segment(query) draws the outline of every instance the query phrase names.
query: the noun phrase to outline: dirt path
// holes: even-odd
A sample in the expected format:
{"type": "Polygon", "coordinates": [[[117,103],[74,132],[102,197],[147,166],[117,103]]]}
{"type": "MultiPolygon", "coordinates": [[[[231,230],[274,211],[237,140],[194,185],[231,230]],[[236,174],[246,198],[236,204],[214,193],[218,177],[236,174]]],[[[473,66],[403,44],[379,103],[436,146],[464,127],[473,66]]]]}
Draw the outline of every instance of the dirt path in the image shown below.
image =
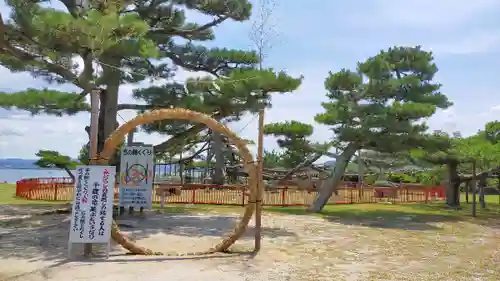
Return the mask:
{"type": "MultiPolygon", "coordinates": [[[[152,280],[228,280],[298,280],[302,281],[337,280],[500,280],[500,229],[481,226],[465,222],[417,223],[408,218],[387,222],[381,220],[362,224],[345,221],[330,222],[317,217],[265,214],[263,219],[264,231],[263,249],[259,255],[253,258],[247,255],[225,255],[207,258],[147,257],[125,256],[122,249],[115,245],[110,260],[96,259],[92,262],[67,261],[67,247],[68,215],[55,215],[32,218],[13,224],[4,223],[0,232],[0,280],[38,281],[43,280],[66,281],[70,275],[72,280],[152,280]]],[[[237,215],[191,214],[149,214],[146,218],[121,221],[134,227],[122,229],[141,244],[167,253],[205,250],[220,240],[220,236],[231,228],[237,221],[237,215]]],[[[251,226],[245,237],[235,245],[234,251],[251,250],[253,245],[253,230],[251,226]]],[[[75,246],[74,255],[81,253],[81,248],[75,246]]]]}

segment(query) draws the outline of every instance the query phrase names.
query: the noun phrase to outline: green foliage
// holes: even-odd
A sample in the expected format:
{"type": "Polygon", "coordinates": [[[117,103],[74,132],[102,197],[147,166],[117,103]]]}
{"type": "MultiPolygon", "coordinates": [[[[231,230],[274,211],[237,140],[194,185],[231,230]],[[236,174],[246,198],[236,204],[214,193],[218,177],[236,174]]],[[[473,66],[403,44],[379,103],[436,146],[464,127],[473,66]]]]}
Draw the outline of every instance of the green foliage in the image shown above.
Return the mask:
{"type": "MultiPolygon", "coordinates": [[[[483,132],[485,135],[484,137],[490,142],[494,144],[500,142],[500,122],[498,121],[492,121],[485,124],[485,128],[483,132]]],[[[478,133],[481,134],[481,133],[482,132],[478,133]]]]}
{"type": "Polygon", "coordinates": [[[283,153],[275,150],[270,151],[264,150],[263,154],[263,158],[264,164],[262,165],[266,168],[277,168],[282,167],[283,163],[283,153]]]}
{"type": "Polygon", "coordinates": [[[79,152],[78,159],[82,164],[87,165],[89,164],[89,158],[90,160],[89,151],[89,146],[90,145],[87,144],[83,145],[79,152]]]}
{"type": "Polygon", "coordinates": [[[70,115],[76,114],[80,111],[90,111],[90,107],[84,99],[76,100],[77,93],[69,93],[46,89],[38,90],[40,89],[28,89],[24,91],[13,93],[0,93],[0,106],[7,109],[15,108],[28,111],[34,115],[42,113],[50,114],[58,116],[61,116],[65,114],[70,115]]]}
{"type": "Polygon", "coordinates": [[[68,156],[62,155],[58,151],[44,150],[40,150],[35,154],[39,158],[34,164],[42,168],[74,169],[80,163],[73,160],[68,156]]]}
{"type": "Polygon", "coordinates": [[[438,166],[431,170],[414,173],[414,177],[415,177],[417,183],[420,183],[424,185],[429,186],[441,184],[444,180],[444,167],[440,166],[438,166]]]}
{"type": "Polygon", "coordinates": [[[74,179],[74,175],[71,173],[70,169],[74,169],[80,163],[73,160],[68,156],[63,155],[56,151],[46,150],[39,150],[35,155],[39,158],[34,164],[42,168],[52,168],[63,169],[67,172],[70,177],[74,179]]]}
{"type": "Polygon", "coordinates": [[[416,165],[438,165],[449,164],[453,162],[460,162],[463,160],[460,152],[456,149],[456,145],[459,144],[462,139],[461,135],[457,133],[450,135],[442,131],[437,130],[432,133],[427,135],[427,139],[432,141],[435,145],[433,147],[417,148],[411,149],[409,152],[409,159],[416,165]]]}
{"type": "Polygon", "coordinates": [[[399,169],[407,166],[411,163],[408,158],[407,153],[386,153],[370,150],[362,150],[357,156],[355,162],[357,163],[359,159],[363,162],[365,166],[365,170],[369,171],[380,172],[389,172],[395,169],[399,169]]]}
{"type": "Polygon", "coordinates": [[[417,182],[416,178],[415,178],[403,173],[390,173],[388,179],[389,181],[397,183],[415,183],[417,182]]]}
{"type": "MultiPolygon", "coordinates": [[[[301,78],[293,78],[282,72],[275,73],[271,70],[237,69],[230,72],[227,78],[221,78],[215,79],[210,77],[194,78],[188,79],[186,87],[178,83],[166,84],[162,86],[134,90],[134,98],[141,100],[158,108],[170,108],[175,107],[186,108],[211,115],[215,115],[216,119],[227,121],[238,121],[245,113],[256,113],[261,107],[271,107],[271,93],[283,93],[290,92],[298,88],[301,82],[301,78]]],[[[189,122],[165,120],[142,126],[146,132],[158,132],[171,135],[177,134],[190,127],[189,122]]]]}
{"type": "Polygon", "coordinates": [[[313,149],[311,147],[311,142],[307,140],[307,137],[311,136],[313,132],[313,128],[312,125],[306,124],[296,121],[287,121],[283,122],[278,122],[264,125],[264,134],[273,136],[278,138],[277,142],[280,148],[284,149],[282,156],[282,165],[286,168],[292,168],[297,166],[313,153],[313,149]]]}
{"type": "Polygon", "coordinates": [[[425,123],[416,123],[433,115],[437,108],[446,108],[451,105],[447,98],[439,92],[440,84],[432,82],[437,69],[431,53],[423,51],[420,47],[395,47],[385,51],[381,51],[378,55],[358,64],[356,71],[352,71],[344,69],[336,73],[331,73],[325,82],[329,101],[322,104],[325,112],[316,115],[315,120],[319,123],[330,126],[337,137],[339,141],[354,144],[359,147],[382,152],[394,152],[403,151],[409,148],[422,146],[427,144],[422,134],[428,129],[425,123]]]}
{"type": "MultiPolygon", "coordinates": [[[[151,109],[180,107],[188,108],[209,114],[222,121],[233,121],[250,112],[255,112],[263,106],[270,106],[271,94],[291,92],[301,84],[301,78],[293,78],[284,73],[271,70],[258,70],[259,56],[252,51],[205,47],[199,44],[214,39],[213,28],[227,20],[244,21],[249,19],[252,6],[247,0],[203,1],[175,1],[175,5],[167,1],[116,1],[108,2],[90,1],[86,8],[69,1],[61,1],[65,8],[56,10],[38,1],[6,1],[12,11],[11,20],[6,23],[5,41],[11,44],[4,45],[0,58],[0,64],[14,72],[25,71],[50,82],[71,83],[87,92],[96,87],[108,88],[101,98],[102,114],[99,143],[111,133],[110,129],[116,122],[116,110],[131,109],[140,112],[151,109]],[[186,84],[169,82],[164,85],[136,90],[134,94],[138,104],[116,104],[119,85],[126,83],[137,83],[147,79],[163,78],[170,81],[178,67],[191,71],[201,71],[211,75],[189,80],[186,84]],[[211,22],[196,23],[189,20],[186,14],[197,14],[214,18],[211,22]],[[83,64],[78,66],[72,59],[76,56],[83,60],[83,64]],[[94,67],[96,63],[103,69],[99,73],[94,67]]],[[[27,110],[34,114],[73,114],[90,108],[79,93],[61,93],[49,90],[30,90],[12,94],[0,94],[0,107],[27,110]]],[[[163,144],[156,149],[166,149],[176,142],[194,137],[205,129],[203,125],[194,128],[186,122],[172,121],[163,121],[142,127],[148,132],[157,132],[175,136],[171,142],[163,144]]]]}
{"type": "Polygon", "coordinates": [[[459,155],[462,162],[471,162],[475,161],[478,163],[500,164],[500,146],[492,143],[481,135],[477,134],[470,137],[466,138],[457,139],[453,146],[453,150],[456,155],[459,155]]]}
{"type": "Polygon", "coordinates": [[[458,132],[451,135],[440,131],[436,131],[429,136],[436,145],[433,149],[415,149],[411,151],[412,159],[417,162],[425,162],[438,165],[454,163],[461,164],[460,169],[465,169],[466,174],[470,172],[471,163],[475,162],[477,167],[484,170],[500,164],[500,145],[495,140],[492,125],[495,122],[490,122],[485,126],[485,130],[481,131],[474,135],[469,137],[462,137],[458,132]],[[489,127],[491,133],[486,133],[489,127]]]}

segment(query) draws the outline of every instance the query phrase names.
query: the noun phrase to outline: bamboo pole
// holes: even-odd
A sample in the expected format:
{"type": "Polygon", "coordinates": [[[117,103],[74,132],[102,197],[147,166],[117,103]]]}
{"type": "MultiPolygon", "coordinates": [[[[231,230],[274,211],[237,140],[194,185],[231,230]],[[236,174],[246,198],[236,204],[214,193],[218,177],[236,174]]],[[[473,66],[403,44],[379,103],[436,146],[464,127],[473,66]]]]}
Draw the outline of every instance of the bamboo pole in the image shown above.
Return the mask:
{"type": "MultiPolygon", "coordinates": [[[[89,161],[89,165],[97,165],[98,135],[99,109],[99,99],[100,89],[93,89],[90,94],[91,100],[91,109],[90,130],[90,134],[89,161]]],[[[89,258],[92,254],[92,243],[88,243],[84,245],[84,256],[89,258]]]]}
{"type": "Polygon", "coordinates": [[[258,177],[257,192],[257,196],[255,206],[255,239],[254,254],[260,251],[261,247],[262,233],[261,234],[262,204],[262,197],[264,185],[263,184],[263,137],[264,119],[264,115],[265,111],[263,107],[259,111],[258,143],[257,160],[258,167],[257,168],[258,177]]]}

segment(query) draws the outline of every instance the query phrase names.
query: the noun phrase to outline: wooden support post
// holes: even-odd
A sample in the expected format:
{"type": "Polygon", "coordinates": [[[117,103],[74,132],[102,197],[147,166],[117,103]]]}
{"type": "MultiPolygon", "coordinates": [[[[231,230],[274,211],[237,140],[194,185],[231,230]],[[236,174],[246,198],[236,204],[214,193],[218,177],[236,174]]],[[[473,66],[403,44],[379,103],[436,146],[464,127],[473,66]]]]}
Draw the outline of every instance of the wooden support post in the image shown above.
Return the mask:
{"type": "Polygon", "coordinates": [[[261,234],[262,204],[262,198],[264,186],[263,181],[263,137],[264,119],[264,115],[265,111],[263,107],[259,110],[258,139],[258,144],[257,161],[258,181],[258,189],[255,207],[255,237],[254,254],[260,251],[261,247],[262,233],[261,234]]]}
{"type": "Polygon", "coordinates": [[[472,164],[472,186],[473,190],[472,207],[472,216],[475,217],[476,217],[476,198],[477,190],[476,171],[476,161],[474,160],[472,164]]]}
{"type": "Polygon", "coordinates": [[[136,131],[136,129],[133,129],[129,134],[128,132],[127,139],[127,143],[128,145],[132,145],[134,141],[134,134],[136,131]]]}
{"type": "MultiPolygon", "coordinates": [[[[90,157],[89,161],[90,165],[96,165],[97,163],[98,136],[99,108],[99,97],[101,90],[99,89],[93,89],[90,94],[91,102],[91,109],[90,132],[90,138],[89,157],[90,157]]],[[[92,254],[92,244],[88,243],[89,244],[84,244],[84,256],[89,258],[92,254]]]]}

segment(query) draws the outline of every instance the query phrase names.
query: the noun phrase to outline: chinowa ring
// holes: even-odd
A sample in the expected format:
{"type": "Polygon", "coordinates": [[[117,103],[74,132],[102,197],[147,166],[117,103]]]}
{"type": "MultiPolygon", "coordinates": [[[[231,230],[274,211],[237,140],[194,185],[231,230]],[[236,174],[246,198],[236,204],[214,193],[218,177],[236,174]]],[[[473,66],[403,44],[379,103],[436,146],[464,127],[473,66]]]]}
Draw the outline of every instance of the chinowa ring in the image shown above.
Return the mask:
{"type": "Polygon", "coordinates": [[[140,164],[135,164],[129,165],[129,163],[126,163],[126,168],[124,172],[120,174],[120,184],[125,187],[131,188],[138,187],[142,185],[151,183],[153,180],[153,174],[154,176],[153,170],[146,165],[140,164]]]}

